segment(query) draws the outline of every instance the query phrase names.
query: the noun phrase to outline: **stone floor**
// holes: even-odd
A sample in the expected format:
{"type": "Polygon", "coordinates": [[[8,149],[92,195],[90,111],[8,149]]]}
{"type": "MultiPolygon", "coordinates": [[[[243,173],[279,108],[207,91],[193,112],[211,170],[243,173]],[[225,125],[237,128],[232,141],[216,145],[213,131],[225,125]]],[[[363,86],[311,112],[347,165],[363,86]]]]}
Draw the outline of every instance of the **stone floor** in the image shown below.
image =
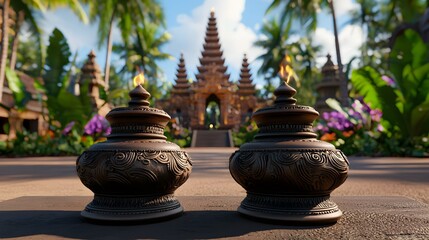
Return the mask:
{"type": "Polygon", "coordinates": [[[193,172],[190,178],[176,193],[185,210],[183,216],[167,221],[153,223],[126,225],[102,225],[87,222],[80,217],[79,213],[91,199],[92,193],[81,184],[75,173],[75,157],[4,158],[0,158],[0,238],[13,238],[54,239],[58,238],[79,239],[210,239],[214,238],[273,239],[429,239],[429,159],[405,158],[349,158],[351,167],[349,179],[333,193],[333,199],[345,213],[337,224],[328,226],[289,226],[276,223],[265,223],[243,217],[235,211],[245,194],[244,190],[230,177],[228,169],[228,157],[236,149],[226,148],[195,148],[187,150],[193,160],[193,172]]]}

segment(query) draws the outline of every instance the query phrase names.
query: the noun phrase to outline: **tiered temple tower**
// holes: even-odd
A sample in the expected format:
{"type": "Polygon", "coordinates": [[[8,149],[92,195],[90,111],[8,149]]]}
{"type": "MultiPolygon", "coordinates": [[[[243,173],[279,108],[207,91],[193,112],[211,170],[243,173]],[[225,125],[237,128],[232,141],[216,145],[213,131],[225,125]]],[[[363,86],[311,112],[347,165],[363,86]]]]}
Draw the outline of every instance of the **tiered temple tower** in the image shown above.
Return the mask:
{"type": "Polygon", "coordinates": [[[333,98],[339,100],[340,98],[340,81],[339,77],[338,66],[333,63],[329,54],[327,56],[327,61],[322,68],[322,78],[321,82],[317,85],[316,89],[318,93],[318,97],[316,101],[315,108],[319,113],[328,112],[332,110],[325,102],[327,98],[333,98]]]}
{"type": "Polygon", "coordinates": [[[222,74],[221,82],[229,82],[229,74],[226,74],[227,68],[224,64],[225,62],[224,58],[222,57],[223,53],[221,46],[217,27],[217,23],[214,11],[212,10],[210,14],[209,21],[206,30],[205,42],[203,45],[203,49],[202,56],[199,60],[201,65],[197,67],[199,72],[196,75],[197,80],[205,80],[205,77],[210,70],[221,73],[222,74]]]}
{"type": "Polygon", "coordinates": [[[168,108],[172,118],[179,124],[187,128],[190,127],[190,118],[188,108],[189,110],[190,98],[190,89],[191,85],[188,81],[186,67],[184,58],[182,53],[180,57],[177,70],[175,83],[171,92],[171,97],[172,101],[170,101],[170,107],[168,108]]]}
{"type": "Polygon", "coordinates": [[[88,54],[88,59],[81,69],[82,74],[78,82],[79,90],[76,94],[81,94],[81,89],[88,83],[88,94],[91,99],[92,105],[94,112],[98,112],[100,115],[104,116],[112,109],[106,104],[104,104],[104,101],[100,99],[99,92],[99,88],[105,88],[105,84],[101,77],[101,72],[100,68],[96,62],[95,58],[96,56],[93,50],[88,54]]]}
{"type": "Polygon", "coordinates": [[[179,95],[188,94],[189,92],[190,85],[187,78],[187,74],[184,57],[183,58],[183,53],[181,53],[178,65],[176,76],[175,85],[173,86],[172,93],[173,94],[179,95]]]}
{"type": "Polygon", "coordinates": [[[194,107],[194,112],[196,117],[192,118],[191,125],[193,129],[202,129],[206,128],[205,116],[207,107],[210,102],[215,102],[219,107],[220,113],[219,120],[219,128],[231,128],[240,122],[237,104],[237,95],[234,94],[233,84],[229,80],[229,74],[225,74],[228,68],[224,65],[225,61],[222,56],[223,54],[219,40],[219,36],[218,32],[216,18],[213,9],[210,14],[209,21],[206,30],[205,42],[203,45],[202,57],[200,59],[200,66],[198,66],[198,72],[196,76],[197,81],[192,85],[192,104],[194,107]]]}
{"type": "Polygon", "coordinates": [[[184,59],[181,54],[178,66],[175,83],[172,90],[170,99],[157,101],[157,105],[165,110],[174,118],[178,119],[181,126],[193,129],[207,129],[211,127],[222,129],[238,129],[248,116],[261,105],[255,95],[256,91],[252,81],[247,56],[244,57],[241,70],[240,79],[237,85],[229,81],[230,76],[227,72],[219,37],[216,19],[213,9],[210,14],[203,45],[203,49],[199,60],[200,64],[197,68],[196,79],[192,84],[188,83],[184,59]]]}
{"type": "Polygon", "coordinates": [[[242,122],[250,119],[251,115],[257,106],[258,105],[256,95],[255,97],[256,90],[251,78],[252,76],[250,72],[248,60],[246,54],[244,54],[239,81],[238,82],[238,93],[240,105],[240,113],[242,122]]]}

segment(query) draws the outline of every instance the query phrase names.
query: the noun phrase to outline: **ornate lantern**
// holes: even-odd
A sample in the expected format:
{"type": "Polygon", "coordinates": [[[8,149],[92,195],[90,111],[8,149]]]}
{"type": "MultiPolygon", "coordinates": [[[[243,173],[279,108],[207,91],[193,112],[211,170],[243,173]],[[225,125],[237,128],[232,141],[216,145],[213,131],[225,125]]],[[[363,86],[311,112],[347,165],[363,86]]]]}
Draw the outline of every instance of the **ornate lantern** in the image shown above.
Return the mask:
{"type": "Polygon", "coordinates": [[[255,112],[252,117],[259,127],[259,131],[254,140],[241,146],[230,158],[229,168],[232,176],[238,184],[247,190],[247,195],[238,209],[240,213],[257,218],[293,222],[328,223],[335,222],[342,216],[342,212],[330,198],[330,193],[345,181],[348,174],[349,164],[345,155],[331,144],[316,139],[317,135],[313,132],[312,124],[319,114],[312,107],[296,105],[296,101],[293,97],[297,91],[289,86],[288,82],[293,72],[286,57],[282,64],[280,75],[287,81],[274,91],[276,99],[273,105],[266,107],[255,112]]]}
{"type": "Polygon", "coordinates": [[[181,150],[175,143],[167,142],[164,134],[164,129],[170,119],[169,115],[161,110],[149,107],[148,99],[150,95],[137,81],[137,86],[129,93],[131,100],[128,107],[115,108],[105,116],[112,126],[112,133],[107,137],[107,141],[95,144],[83,153],[77,160],[76,166],[78,175],[83,184],[95,194],[93,199],[81,213],[83,217],[96,220],[104,220],[121,221],[159,219],[182,213],[183,208],[174,196],[174,191],[188,179],[192,166],[191,162],[186,152],[181,150]]]}

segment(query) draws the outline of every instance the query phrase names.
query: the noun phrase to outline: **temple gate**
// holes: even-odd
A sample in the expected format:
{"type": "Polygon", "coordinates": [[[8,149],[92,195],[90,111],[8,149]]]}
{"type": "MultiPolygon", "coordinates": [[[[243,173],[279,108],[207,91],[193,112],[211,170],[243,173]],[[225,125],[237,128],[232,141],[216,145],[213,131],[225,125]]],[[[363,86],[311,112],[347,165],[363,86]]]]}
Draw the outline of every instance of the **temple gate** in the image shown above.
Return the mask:
{"type": "Polygon", "coordinates": [[[226,73],[227,69],[221,48],[215,15],[214,11],[211,11],[206,31],[205,40],[203,47],[202,56],[199,60],[200,64],[197,68],[196,81],[191,83],[187,80],[187,74],[183,54],[181,54],[176,75],[176,80],[172,90],[170,99],[158,101],[157,105],[167,111],[181,126],[193,129],[236,129],[250,117],[251,113],[263,105],[264,101],[257,99],[255,86],[252,82],[249,66],[246,55],[244,55],[239,81],[237,85],[230,81],[230,75],[226,73]]]}

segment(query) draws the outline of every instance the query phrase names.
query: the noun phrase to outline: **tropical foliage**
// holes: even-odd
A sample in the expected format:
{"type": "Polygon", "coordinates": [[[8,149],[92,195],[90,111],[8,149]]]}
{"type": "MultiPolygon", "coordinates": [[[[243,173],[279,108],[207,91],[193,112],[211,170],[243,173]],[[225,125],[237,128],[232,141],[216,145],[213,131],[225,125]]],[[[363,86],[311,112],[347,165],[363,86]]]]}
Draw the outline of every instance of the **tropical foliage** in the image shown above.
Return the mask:
{"type": "MultiPolygon", "coordinates": [[[[36,51],[39,56],[43,54],[42,49],[41,32],[37,24],[37,16],[39,12],[43,12],[47,9],[54,9],[60,7],[69,7],[82,21],[87,22],[87,17],[79,1],[75,0],[57,0],[37,1],[15,0],[12,1],[8,0],[4,0],[2,6],[2,33],[0,65],[0,100],[2,97],[4,80],[7,63],[9,60],[10,68],[14,71],[17,59],[17,51],[19,47],[19,38],[22,27],[25,23],[28,28],[35,39],[38,47],[36,51]],[[10,56],[7,55],[10,49],[10,56]],[[8,36],[12,35],[11,40],[8,36]]],[[[38,62],[41,71],[42,62],[38,62]]],[[[38,57],[38,59],[43,59],[43,57],[38,57]]]]}
{"type": "Polygon", "coordinates": [[[350,13],[351,19],[350,24],[360,24],[366,33],[366,39],[361,47],[361,54],[360,59],[361,66],[368,65],[379,68],[380,72],[389,67],[387,66],[390,49],[395,42],[396,37],[402,35],[405,29],[412,29],[421,31],[420,26],[424,26],[425,22],[422,16],[429,5],[429,1],[419,0],[411,0],[407,1],[397,0],[383,0],[379,1],[363,0],[355,0],[359,7],[350,13]]]}
{"type": "Polygon", "coordinates": [[[68,91],[71,74],[71,65],[73,65],[70,60],[71,54],[67,41],[62,33],[57,29],[55,29],[49,39],[49,45],[47,49],[47,55],[43,78],[44,84],[40,84],[39,87],[44,88],[47,99],[47,106],[49,114],[49,121],[51,126],[55,126],[58,122],[60,127],[64,127],[68,122],[75,121],[82,125],[88,120],[92,112],[91,105],[91,101],[88,97],[88,86],[81,87],[79,97],[68,91]]]}
{"type": "MultiPolygon", "coordinates": [[[[320,50],[320,46],[316,46],[312,44],[312,39],[308,37],[302,37],[293,42],[287,40],[290,35],[292,35],[288,29],[282,29],[280,24],[277,18],[274,18],[264,24],[262,30],[261,30],[265,37],[255,42],[255,46],[263,48],[265,53],[259,56],[257,59],[262,61],[261,67],[259,68],[258,73],[264,77],[267,83],[266,92],[272,93],[273,87],[279,83],[273,83],[273,79],[277,79],[280,65],[285,56],[286,55],[291,56],[291,65],[296,73],[295,81],[291,83],[294,87],[300,88],[296,97],[300,100],[300,104],[314,105],[315,101],[315,83],[319,80],[318,70],[315,63],[317,55],[320,50]]],[[[270,94],[265,94],[266,97],[270,97],[270,94]]]]}
{"type": "Polygon", "coordinates": [[[384,131],[385,131],[380,122],[381,121],[382,113],[379,109],[372,109],[362,100],[355,100],[350,107],[341,107],[340,103],[333,99],[329,99],[328,104],[335,110],[333,111],[323,113],[321,118],[315,128],[321,138],[321,140],[330,142],[343,151],[347,155],[376,155],[383,154],[383,150],[379,142],[383,136],[384,131]]]}
{"type": "MultiPolygon", "coordinates": [[[[109,86],[110,68],[110,58],[111,56],[113,43],[112,36],[113,27],[116,26],[121,33],[122,41],[127,47],[131,35],[137,33],[142,24],[152,22],[156,24],[164,24],[164,16],[163,11],[158,1],[152,0],[114,0],[98,1],[86,0],[83,2],[88,3],[90,19],[93,22],[98,21],[98,41],[99,47],[103,45],[107,39],[107,50],[104,73],[106,86],[109,86]]],[[[146,28],[145,24],[142,28],[146,28]]]]}
{"type": "Polygon", "coordinates": [[[186,147],[190,147],[191,145],[191,131],[188,129],[183,127],[179,124],[178,124],[176,119],[174,117],[168,124],[165,129],[164,131],[164,135],[166,136],[168,141],[176,143],[178,145],[183,148],[186,147]]]}
{"type": "MultiPolygon", "coordinates": [[[[22,151],[33,155],[78,154],[96,140],[103,139],[109,128],[105,119],[98,115],[93,116],[92,104],[88,94],[88,86],[80,86],[80,93],[77,97],[72,90],[76,80],[79,76],[79,68],[76,64],[77,54],[72,55],[66,39],[59,29],[55,29],[49,37],[49,45],[46,49],[42,44],[42,33],[38,25],[39,20],[45,10],[65,6],[73,10],[84,23],[88,21],[80,2],[87,4],[91,21],[99,21],[100,46],[109,37],[108,49],[111,49],[111,32],[114,25],[119,28],[122,38],[122,44],[117,44],[124,58],[125,66],[123,71],[113,71],[108,74],[112,80],[109,91],[100,90],[100,97],[111,104],[118,105],[124,105],[128,100],[128,93],[132,77],[140,69],[146,72],[148,81],[144,83],[150,87],[149,91],[158,98],[165,86],[165,82],[157,81],[162,72],[157,65],[157,61],[168,58],[168,55],[160,51],[160,47],[169,39],[169,35],[163,30],[164,17],[162,9],[158,2],[145,0],[127,1],[116,0],[99,2],[89,1],[64,0],[34,1],[18,0],[14,1],[4,0],[2,7],[10,9],[2,12],[2,23],[12,23],[1,25],[8,30],[2,36],[11,41],[2,41],[2,58],[0,72],[4,69],[7,75],[8,85],[14,95],[15,105],[15,110],[21,111],[25,109],[28,102],[32,97],[39,101],[47,111],[46,119],[49,125],[49,130],[47,136],[39,136],[35,133],[30,133],[25,131],[18,133],[16,139],[9,139],[6,143],[2,142],[0,149],[13,155],[22,151]],[[26,73],[35,79],[35,87],[40,94],[31,96],[25,89],[24,85],[20,78],[20,72],[26,73]],[[39,142],[36,144],[27,144],[29,140],[39,142]],[[26,37],[19,39],[24,30],[26,37]],[[125,80],[123,74],[129,74],[125,80]]],[[[2,104],[0,105],[7,110],[12,110],[2,104]]]]}
{"type": "Polygon", "coordinates": [[[132,41],[128,45],[120,44],[115,45],[113,49],[115,53],[118,53],[125,63],[120,72],[125,73],[123,72],[131,73],[133,77],[143,70],[146,79],[155,80],[159,78],[162,71],[157,64],[157,61],[169,59],[171,56],[160,51],[161,47],[167,43],[171,36],[166,32],[161,30],[160,26],[157,24],[146,22],[144,26],[140,26],[135,34],[133,34],[132,41]]]}
{"type": "Polygon", "coordinates": [[[164,60],[171,58],[169,54],[162,52],[161,49],[168,41],[170,39],[170,35],[162,29],[160,25],[152,22],[145,22],[144,24],[138,27],[136,32],[130,36],[131,41],[127,43],[114,45],[113,51],[118,54],[123,61],[124,64],[118,72],[123,79],[130,79],[143,71],[145,78],[144,86],[151,94],[153,99],[152,103],[153,105],[156,99],[161,99],[166,93],[168,86],[161,73],[163,72],[158,65],[158,62],[164,60]]]}
{"type": "Polygon", "coordinates": [[[36,133],[30,133],[25,131],[17,133],[17,137],[15,139],[9,140],[0,145],[0,152],[3,155],[18,156],[38,156],[61,155],[78,155],[95,143],[106,140],[105,136],[109,134],[111,130],[109,124],[105,118],[98,115],[95,115],[84,127],[72,121],[59,131],[54,131],[50,130],[47,135],[41,136],[36,133]]]}
{"type": "Polygon", "coordinates": [[[356,99],[351,108],[344,108],[332,99],[328,102],[335,111],[323,114],[322,118],[316,128],[321,135],[321,139],[331,142],[348,154],[383,155],[398,155],[429,156],[429,97],[429,44],[424,42],[416,31],[406,30],[403,35],[398,36],[390,53],[388,68],[381,73],[371,66],[367,66],[353,70],[351,80],[355,94],[364,97],[360,104],[356,99]]]}
{"type": "Polygon", "coordinates": [[[372,107],[381,109],[384,115],[382,123],[385,128],[389,131],[389,135],[398,139],[403,142],[413,143],[429,136],[429,94],[429,45],[423,42],[419,35],[415,32],[411,30],[407,30],[404,34],[398,37],[390,54],[389,71],[392,75],[388,76],[380,74],[377,70],[369,66],[364,67],[353,71],[351,80],[357,92],[364,97],[365,101],[369,102],[372,107]]]}
{"type": "Polygon", "coordinates": [[[255,122],[250,120],[251,119],[247,119],[246,123],[241,126],[238,132],[233,132],[232,136],[234,145],[235,147],[239,147],[244,143],[252,141],[257,133],[258,133],[258,128],[255,122]]]}

